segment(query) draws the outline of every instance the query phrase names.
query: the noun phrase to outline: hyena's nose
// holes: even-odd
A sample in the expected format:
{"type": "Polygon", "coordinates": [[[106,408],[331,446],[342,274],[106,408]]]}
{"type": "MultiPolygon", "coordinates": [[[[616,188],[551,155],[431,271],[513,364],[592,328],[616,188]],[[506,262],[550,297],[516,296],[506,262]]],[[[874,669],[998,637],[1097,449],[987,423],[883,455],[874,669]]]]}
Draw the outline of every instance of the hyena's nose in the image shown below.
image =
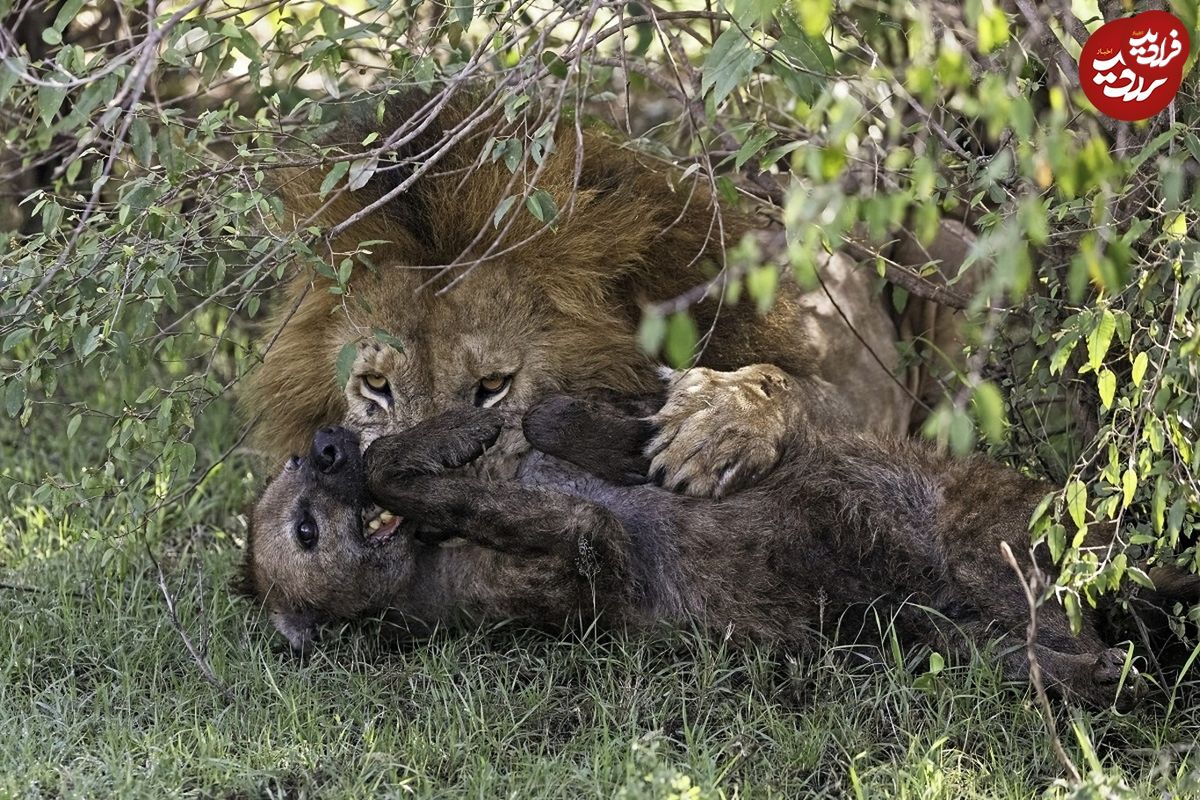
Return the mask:
{"type": "Polygon", "coordinates": [[[343,467],[349,454],[357,448],[357,443],[353,433],[343,427],[329,427],[318,430],[314,438],[312,448],[312,461],[319,471],[325,474],[335,474],[343,467]]]}

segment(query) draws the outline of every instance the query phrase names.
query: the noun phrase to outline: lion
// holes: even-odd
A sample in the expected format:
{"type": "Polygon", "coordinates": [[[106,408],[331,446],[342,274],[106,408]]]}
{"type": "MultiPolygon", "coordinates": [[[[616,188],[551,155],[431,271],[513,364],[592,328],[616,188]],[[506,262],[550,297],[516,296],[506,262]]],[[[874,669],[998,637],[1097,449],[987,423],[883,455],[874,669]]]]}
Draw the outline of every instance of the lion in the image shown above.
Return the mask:
{"type": "MultiPolygon", "coordinates": [[[[344,125],[338,139],[357,143],[371,126],[387,132],[416,117],[430,125],[396,152],[397,164],[378,171],[361,189],[323,200],[317,191],[325,172],[291,170],[279,190],[298,224],[345,225],[331,249],[347,253],[370,240],[373,266],[356,265],[344,294],[331,293],[332,279],[301,272],[291,276],[265,337],[265,358],[251,379],[243,404],[255,421],[258,448],[273,460],[304,448],[317,429],[342,419],[346,411],[335,365],[348,345],[385,341],[396,345],[387,404],[409,426],[454,407],[502,407],[516,421],[534,398],[548,392],[644,394],[656,390],[662,363],[640,346],[639,322],[646,303],[670,303],[712,280],[711,290],[691,310],[701,337],[693,378],[674,387],[656,416],[651,468],[665,486],[690,495],[721,497],[749,483],[773,466],[789,425],[798,420],[881,433],[905,432],[912,402],[897,373],[896,332],[869,273],[841,255],[828,256],[821,271],[824,286],[806,291],[785,269],[768,314],[746,301],[733,303],[718,276],[726,248],[757,228],[748,217],[722,206],[702,182],[656,164],[596,127],[561,124],[536,176],[536,187],[553,197],[560,212],[548,227],[518,205],[501,214],[534,175],[515,175],[500,161],[486,158],[487,136],[466,136],[442,155],[436,166],[374,213],[358,218],[364,207],[393,190],[448,131],[460,131],[475,103],[469,96],[451,102],[432,120],[422,94],[391,100],[381,126],[344,125]],[[754,365],[770,365],[789,376],[802,390],[751,404],[759,380],[754,365]],[[497,227],[507,229],[500,247],[492,247],[497,227]]],[[[527,447],[518,424],[512,424],[485,457],[495,475],[510,474],[527,447]]]]}

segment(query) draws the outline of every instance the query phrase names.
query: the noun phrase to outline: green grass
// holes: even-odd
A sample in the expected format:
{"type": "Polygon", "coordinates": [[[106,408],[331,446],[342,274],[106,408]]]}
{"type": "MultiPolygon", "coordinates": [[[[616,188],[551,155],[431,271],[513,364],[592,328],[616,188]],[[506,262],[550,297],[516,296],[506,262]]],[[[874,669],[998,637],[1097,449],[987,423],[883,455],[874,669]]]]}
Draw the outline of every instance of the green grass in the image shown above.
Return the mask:
{"type": "MultiPolygon", "coordinates": [[[[52,513],[31,497],[34,483],[103,461],[105,432],[88,423],[64,446],[61,419],[38,414],[27,431],[6,420],[0,439],[0,602],[0,797],[277,797],[348,796],[540,798],[711,796],[746,797],[1024,798],[1052,791],[1063,774],[1048,745],[1043,721],[1027,692],[998,680],[986,656],[923,679],[928,657],[920,652],[898,666],[851,669],[838,653],[798,661],[764,651],[737,651],[689,633],[669,633],[641,639],[587,635],[566,640],[509,628],[440,633],[425,643],[392,644],[370,623],[332,634],[319,654],[304,666],[285,655],[256,608],[228,592],[245,528],[240,514],[257,486],[249,456],[235,454],[184,501],[144,519],[144,531],[120,537],[120,499],[52,513]],[[208,660],[229,691],[225,698],[205,681],[170,623],[145,543],[163,563],[188,635],[206,641],[208,660]]],[[[1101,784],[1125,783],[1136,797],[1187,796],[1200,790],[1196,743],[1200,714],[1184,703],[1169,715],[1152,705],[1132,713],[1056,711],[1066,748],[1087,773],[1091,746],[1099,766],[1082,796],[1098,796],[1101,784]]],[[[204,412],[198,443],[202,465],[236,439],[237,423],[225,405],[204,412]]]]}

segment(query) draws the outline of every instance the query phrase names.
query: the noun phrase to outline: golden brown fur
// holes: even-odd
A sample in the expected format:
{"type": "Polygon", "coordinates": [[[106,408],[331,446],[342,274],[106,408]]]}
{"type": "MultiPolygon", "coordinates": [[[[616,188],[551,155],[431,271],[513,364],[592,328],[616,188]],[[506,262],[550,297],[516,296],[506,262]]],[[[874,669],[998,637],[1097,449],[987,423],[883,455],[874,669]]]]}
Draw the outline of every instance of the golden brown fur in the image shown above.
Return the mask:
{"type": "MultiPolygon", "coordinates": [[[[506,197],[520,193],[529,175],[513,176],[504,164],[479,157],[485,138],[468,138],[383,209],[349,226],[333,244],[335,254],[353,252],[364,241],[387,240],[371,248],[373,269],[357,264],[346,296],[331,294],[329,280],[302,272],[291,278],[265,339],[283,325],[252,380],[244,405],[258,417],[257,442],[272,459],[303,450],[317,426],[341,420],[345,407],[333,364],[346,343],[369,340],[377,329],[403,341],[403,383],[394,386],[399,409],[411,424],[469,399],[470,386],[493,371],[516,369],[506,406],[516,413],[545,391],[645,393],[657,387],[656,362],[643,353],[636,338],[642,303],[677,297],[717,272],[725,244],[736,241],[750,227],[745,217],[715,206],[703,185],[653,164],[604,134],[585,127],[578,179],[574,126],[561,128],[535,186],[552,194],[562,213],[549,231],[517,202],[500,225],[510,225],[496,256],[475,264],[492,246],[495,210],[506,197]]],[[[902,429],[908,411],[889,373],[897,358],[891,340],[871,328],[883,366],[865,358],[829,358],[830,353],[864,350],[841,319],[816,317],[812,300],[792,280],[783,280],[772,313],[762,318],[746,301],[732,306],[710,299],[692,308],[701,333],[718,320],[698,363],[716,370],[733,370],[755,363],[773,364],[812,388],[809,413],[851,420],[864,427],[890,431],[902,429]]],[[[302,226],[312,218],[327,228],[346,220],[409,174],[410,166],[381,170],[364,189],[324,202],[316,195],[324,174],[319,170],[291,173],[280,187],[287,207],[302,226]]],[[[401,160],[418,155],[463,117],[469,101],[446,110],[436,125],[399,155],[401,160]]],[[[868,285],[853,281],[843,304],[861,318],[886,319],[868,285]]],[[[675,475],[713,471],[719,465],[687,466],[688,442],[681,440],[666,452],[667,468],[675,475]]],[[[387,133],[414,110],[394,103],[381,128],[387,133]]],[[[770,453],[784,432],[760,427],[770,453]]],[[[360,141],[364,133],[350,124],[338,138],[360,141]]],[[[695,493],[710,493],[715,477],[695,493]]]]}

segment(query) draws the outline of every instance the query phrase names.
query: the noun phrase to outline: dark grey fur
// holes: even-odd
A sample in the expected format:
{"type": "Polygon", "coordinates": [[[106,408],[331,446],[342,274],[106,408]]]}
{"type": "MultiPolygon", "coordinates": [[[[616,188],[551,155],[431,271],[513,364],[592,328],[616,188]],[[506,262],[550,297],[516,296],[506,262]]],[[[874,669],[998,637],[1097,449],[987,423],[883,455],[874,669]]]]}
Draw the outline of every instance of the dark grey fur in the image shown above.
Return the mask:
{"type": "MultiPolygon", "coordinates": [[[[374,547],[362,537],[362,508],[338,517],[355,496],[338,487],[346,481],[305,464],[275,480],[258,506],[247,565],[248,586],[272,608],[276,623],[299,649],[307,646],[317,620],[352,617],[383,608],[428,623],[511,618],[554,627],[581,621],[642,628],[660,623],[697,624],[736,638],[806,648],[831,638],[858,639],[878,630],[876,615],[893,622],[902,638],[956,654],[991,637],[1008,643],[1001,665],[1011,677],[1029,674],[1023,643],[1028,611],[1020,587],[999,549],[1006,541],[1026,569],[1031,568],[1028,519],[1049,487],[981,458],[949,459],[918,443],[795,429],[777,466],[756,485],[723,500],[687,497],[644,483],[646,424],[613,405],[557,397],[533,408],[524,420],[525,437],[540,451],[526,458],[516,482],[489,481],[451,471],[471,460],[500,432],[501,417],[496,411],[470,408],[447,413],[412,430],[374,441],[352,481],[365,482],[376,503],[405,517],[397,536],[374,547]],[[328,526],[324,555],[290,553],[289,507],[300,499],[328,526]],[[322,559],[320,571],[309,569],[310,559],[322,559]]],[[[1102,641],[1090,609],[1078,637],[1071,634],[1063,608],[1050,601],[1041,607],[1036,651],[1048,686],[1093,703],[1128,702],[1130,693],[1116,694],[1124,653],[1102,641]]]]}

